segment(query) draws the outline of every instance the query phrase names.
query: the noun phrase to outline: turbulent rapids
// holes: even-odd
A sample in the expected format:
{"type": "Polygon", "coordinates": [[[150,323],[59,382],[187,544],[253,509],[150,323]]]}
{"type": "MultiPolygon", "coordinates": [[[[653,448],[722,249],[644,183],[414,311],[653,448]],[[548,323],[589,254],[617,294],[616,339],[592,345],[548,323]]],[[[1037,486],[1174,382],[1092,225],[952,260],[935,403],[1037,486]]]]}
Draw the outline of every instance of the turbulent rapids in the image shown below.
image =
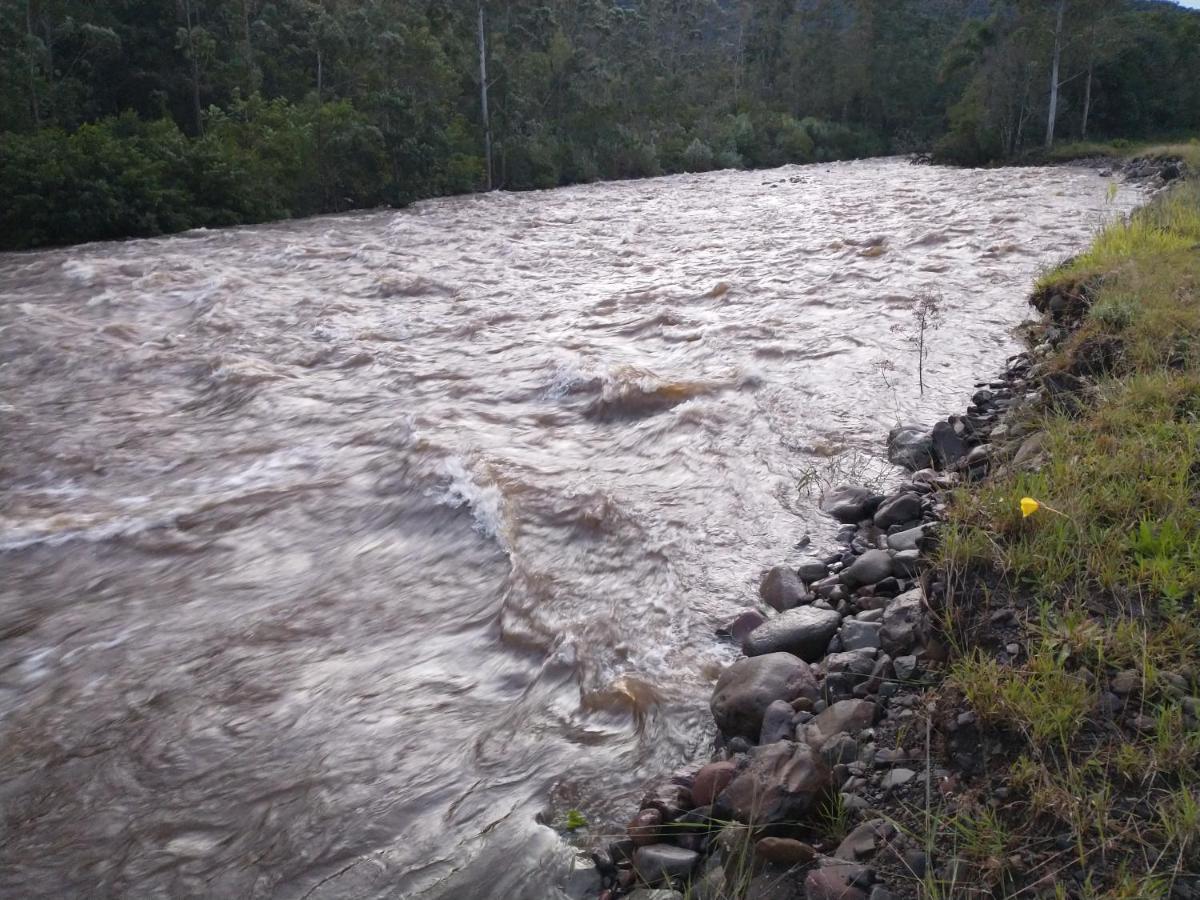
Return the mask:
{"type": "Polygon", "coordinates": [[[411,208],[0,257],[0,561],[0,795],[4,798],[0,890],[5,896],[539,898],[580,895],[587,884],[558,825],[568,809],[582,809],[597,831],[627,813],[646,780],[699,753],[709,738],[707,700],[715,673],[735,652],[713,640],[714,629],[756,598],[759,576],[808,534],[821,547],[837,527],[818,513],[812,483],[855,466],[883,474],[882,437],[895,421],[929,421],[960,402],[1011,353],[1029,282],[1042,268],[1081,248],[1101,222],[1128,209],[1138,197],[1089,171],[1070,169],[964,171],[873,161],[757,172],[734,172],[430,201],[411,208]],[[893,326],[907,323],[912,295],[933,288],[945,301],[919,398],[914,354],[893,326]]]}

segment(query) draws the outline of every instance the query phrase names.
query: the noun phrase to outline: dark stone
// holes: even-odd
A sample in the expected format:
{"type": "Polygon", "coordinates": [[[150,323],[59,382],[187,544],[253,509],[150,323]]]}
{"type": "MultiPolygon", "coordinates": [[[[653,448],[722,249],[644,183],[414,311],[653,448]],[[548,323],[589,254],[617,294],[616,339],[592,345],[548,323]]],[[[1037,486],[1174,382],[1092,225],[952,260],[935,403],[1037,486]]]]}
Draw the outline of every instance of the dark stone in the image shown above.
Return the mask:
{"type": "Polygon", "coordinates": [[[898,426],[889,432],[887,444],[889,462],[913,471],[933,466],[932,439],[922,428],[915,426],[898,426]]]}
{"type": "Polygon", "coordinates": [[[833,489],[821,500],[821,509],[838,521],[847,524],[854,524],[867,518],[873,513],[873,500],[875,495],[866,488],[847,485],[843,485],[833,489]]]}
{"type": "Polygon", "coordinates": [[[859,884],[870,884],[870,872],[862,866],[847,863],[842,865],[829,865],[810,871],[805,880],[806,900],[868,900],[867,892],[859,884]]]}
{"type": "Polygon", "coordinates": [[[761,599],[769,606],[780,612],[797,607],[806,596],[806,591],[795,571],[783,566],[776,566],[765,574],[761,582],[759,591],[761,599]]]}
{"type": "Polygon", "coordinates": [[[921,518],[923,510],[920,496],[914,493],[901,493],[884,502],[875,514],[874,523],[877,528],[886,531],[894,526],[918,522],[921,518]]]}
{"type": "Polygon", "coordinates": [[[708,764],[700,769],[696,776],[692,789],[693,801],[700,807],[711,806],[717,797],[732,780],[737,770],[737,765],[730,761],[723,761],[708,764]]]}
{"type": "Polygon", "coordinates": [[[883,649],[894,657],[909,654],[919,642],[923,642],[924,606],[920,589],[916,589],[900,595],[890,601],[884,612],[881,640],[883,649]]]}
{"type": "Polygon", "coordinates": [[[694,851],[668,844],[653,844],[639,847],[634,856],[634,867],[640,878],[649,884],[654,884],[678,877],[683,878],[689,876],[699,862],[699,855],[694,851]]]}
{"type": "Polygon", "coordinates": [[[861,556],[838,576],[845,586],[852,590],[856,588],[881,581],[892,574],[892,563],[890,555],[886,551],[878,550],[871,550],[861,556]]]}
{"type": "Polygon", "coordinates": [[[839,733],[856,734],[874,723],[878,710],[874,702],[866,700],[845,700],[834,703],[802,728],[805,741],[815,749],[819,749],[829,740],[839,733]]]}
{"type": "Polygon", "coordinates": [[[717,800],[716,811],[741,822],[761,826],[803,824],[829,799],[833,791],[832,772],[822,758],[809,746],[789,742],[779,742],[752,750],[749,765],[738,774],[717,800]]]}
{"type": "Polygon", "coordinates": [[[805,864],[812,861],[817,855],[816,850],[808,844],[794,839],[775,837],[766,837],[758,840],[755,845],[755,854],[763,860],[780,865],[792,866],[805,864]]]}
{"type": "Polygon", "coordinates": [[[685,812],[691,809],[694,805],[691,791],[687,787],[672,783],[657,786],[657,787],[643,797],[639,807],[643,810],[654,809],[661,814],[662,822],[668,823],[673,821],[685,812]]]}
{"type": "Polygon", "coordinates": [[[851,831],[839,845],[834,854],[838,858],[853,862],[866,862],[873,858],[896,834],[896,829],[884,819],[874,819],[863,823],[851,831]]]}
{"type": "Polygon", "coordinates": [[[848,651],[863,649],[873,649],[881,646],[880,635],[881,625],[877,623],[854,620],[847,620],[842,625],[839,633],[843,648],[848,651]]]}
{"type": "Polygon", "coordinates": [[[739,660],[724,671],[719,678],[710,704],[713,716],[719,729],[726,735],[738,735],[754,740],[759,737],[763,716],[768,706],[775,700],[791,701],[803,696],[814,700],[820,695],[816,681],[806,662],[791,653],[766,653],[753,657],[739,660]]]}
{"type": "Polygon", "coordinates": [[[806,606],[786,611],[770,619],[749,634],[743,643],[743,651],[750,657],[781,652],[790,653],[808,662],[815,662],[823,657],[830,640],[836,632],[842,618],[836,611],[820,609],[814,606],[806,606]]]}
{"type": "Polygon", "coordinates": [[[966,453],[966,444],[949,421],[939,421],[934,426],[931,437],[933,461],[937,469],[947,469],[953,467],[966,453]]]}
{"type": "Polygon", "coordinates": [[[920,544],[932,530],[931,524],[927,523],[909,529],[893,533],[888,535],[887,542],[889,549],[899,552],[920,549],[920,544]]]}
{"type": "Polygon", "coordinates": [[[771,703],[767,708],[764,714],[762,727],[759,738],[759,744],[764,745],[783,740],[790,740],[794,733],[794,710],[789,702],[782,700],[778,700],[771,703]]]}
{"type": "Polygon", "coordinates": [[[825,563],[818,559],[812,558],[807,558],[800,561],[797,567],[797,575],[804,583],[811,583],[823,579],[827,573],[827,567],[825,563]]]}
{"type": "Polygon", "coordinates": [[[766,617],[757,610],[746,610],[740,614],[728,624],[718,629],[717,635],[721,637],[731,637],[740,644],[749,633],[766,621],[766,617]]]}
{"type": "Polygon", "coordinates": [[[659,839],[659,831],[662,824],[662,814],[656,809],[646,809],[639,812],[630,823],[626,830],[635,845],[640,846],[652,844],[659,839]]]}

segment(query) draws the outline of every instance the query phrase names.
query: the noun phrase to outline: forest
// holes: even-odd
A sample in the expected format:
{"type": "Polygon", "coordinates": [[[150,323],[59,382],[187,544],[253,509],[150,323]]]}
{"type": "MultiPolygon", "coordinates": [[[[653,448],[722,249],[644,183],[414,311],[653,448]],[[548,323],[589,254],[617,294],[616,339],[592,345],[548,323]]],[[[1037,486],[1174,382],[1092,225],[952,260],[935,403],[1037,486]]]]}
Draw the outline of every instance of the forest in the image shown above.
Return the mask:
{"type": "Polygon", "coordinates": [[[482,0],[0,0],[0,248],[9,249],[162,233],[409,202],[427,197],[489,189],[523,190],[598,180],[929,151],[943,161],[972,165],[1032,157],[1056,140],[1131,140],[1180,134],[1200,124],[1200,14],[1169,3],[1142,0],[482,0]]]}

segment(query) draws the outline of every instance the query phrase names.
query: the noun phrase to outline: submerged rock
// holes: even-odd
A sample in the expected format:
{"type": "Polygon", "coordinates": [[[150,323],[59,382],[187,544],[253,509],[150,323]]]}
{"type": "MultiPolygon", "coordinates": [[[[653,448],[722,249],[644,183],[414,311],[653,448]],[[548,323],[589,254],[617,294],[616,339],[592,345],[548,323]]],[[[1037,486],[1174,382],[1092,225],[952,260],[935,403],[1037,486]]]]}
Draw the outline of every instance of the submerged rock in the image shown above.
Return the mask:
{"type": "Polygon", "coordinates": [[[760,736],[764,712],[774,700],[792,701],[804,696],[815,701],[819,695],[816,679],[805,661],[791,653],[773,652],[739,660],[724,671],[718,680],[710,705],[714,720],[722,733],[729,736],[741,736],[754,741],[760,736]]]}
{"type": "Polygon", "coordinates": [[[837,631],[842,617],[835,611],[810,606],[789,610],[770,619],[748,635],[743,644],[744,652],[750,657],[779,652],[791,653],[807,662],[816,662],[824,656],[830,640],[837,631]]]}

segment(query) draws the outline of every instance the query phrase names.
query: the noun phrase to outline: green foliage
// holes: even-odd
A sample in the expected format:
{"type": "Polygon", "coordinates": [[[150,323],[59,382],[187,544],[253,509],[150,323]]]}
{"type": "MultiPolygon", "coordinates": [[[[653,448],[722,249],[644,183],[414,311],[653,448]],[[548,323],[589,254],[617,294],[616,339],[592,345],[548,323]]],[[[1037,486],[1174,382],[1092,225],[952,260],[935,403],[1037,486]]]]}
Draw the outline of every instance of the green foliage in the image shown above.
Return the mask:
{"type": "MultiPolygon", "coordinates": [[[[0,248],[137,235],[390,203],[480,189],[488,181],[479,91],[477,5],[370,0],[349,4],[223,0],[177,3],[0,0],[0,119],[3,186],[14,198],[0,248]]],[[[676,172],[828,161],[931,148],[949,160],[979,164],[1024,153],[1042,141],[1049,50],[1045,4],[998,0],[977,4],[903,0],[743,5],[690,0],[679,3],[528,3],[484,4],[494,186],[511,190],[676,172]]],[[[1063,70],[1061,133],[1088,96],[1092,130],[1118,140],[1194,128],[1200,113],[1200,14],[1127,0],[1072,0],[1063,70]]]]}

